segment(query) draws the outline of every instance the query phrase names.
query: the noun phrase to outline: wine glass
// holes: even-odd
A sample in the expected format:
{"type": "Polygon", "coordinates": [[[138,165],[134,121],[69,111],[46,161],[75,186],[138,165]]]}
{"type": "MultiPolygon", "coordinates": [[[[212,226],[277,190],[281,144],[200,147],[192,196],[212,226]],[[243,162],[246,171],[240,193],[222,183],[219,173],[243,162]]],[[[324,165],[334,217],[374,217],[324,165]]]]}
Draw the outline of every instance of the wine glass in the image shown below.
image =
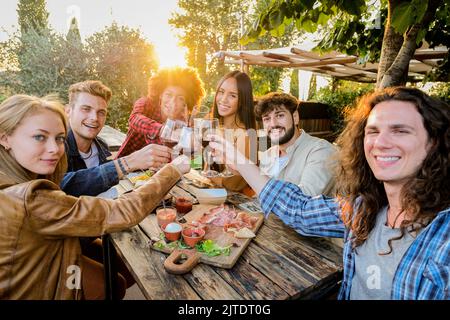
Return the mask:
{"type": "MultiPolygon", "coordinates": [[[[224,165],[225,169],[220,173],[220,176],[225,177],[229,177],[234,176],[234,173],[230,170],[229,169],[226,163],[224,165]]],[[[236,148],[236,145],[238,137],[234,135],[233,136],[233,144],[236,148]]]]}
{"type": "MultiPolygon", "coordinates": [[[[165,123],[161,128],[159,134],[162,143],[166,146],[174,150],[174,153],[177,153],[177,150],[173,148],[178,144],[181,134],[182,127],[186,127],[186,123],[182,121],[178,120],[167,119],[165,123]]],[[[172,157],[176,156],[178,154],[173,154],[172,153],[172,157]]]]}
{"type": "Polygon", "coordinates": [[[211,150],[209,150],[209,136],[216,133],[216,131],[219,125],[219,120],[216,118],[202,119],[198,118],[194,120],[195,129],[196,134],[201,137],[202,145],[204,152],[203,152],[205,157],[206,167],[201,173],[204,177],[213,177],[218,176],[218,172],[214,170],[211,170],[211,165],[213,162],[211,150]]]}

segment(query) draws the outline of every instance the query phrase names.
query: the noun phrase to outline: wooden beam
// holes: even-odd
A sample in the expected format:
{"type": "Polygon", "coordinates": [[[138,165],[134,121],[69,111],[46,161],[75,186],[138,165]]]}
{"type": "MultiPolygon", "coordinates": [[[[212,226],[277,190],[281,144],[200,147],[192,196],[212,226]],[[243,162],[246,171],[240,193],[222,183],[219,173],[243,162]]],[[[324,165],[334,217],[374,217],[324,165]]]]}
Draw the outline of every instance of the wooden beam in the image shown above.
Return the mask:
{"type": "Polygon", "coordinates": [[[319,54],[308,51],[307,51],[293,47],[292,49],[291,47],[291,53],[292,53],[299,56],[311,59],[315,59],[318,60],[323,59],[336,58],[338,54],[338,53],[334,51],[323,55],[319,55],[319,54]]]}
{"type": "Polygon", "coordinates": [[[448,54],[448,52],[416,52],[413,57],[414,59],[419,60],[436,59],[440,59],[445,58],[448,54]]]}
{"type": "Polygon", "coordinates": [[[319,66],[333,64],[340,64],[353,63],[357,61],[357,57],[344,57],[342,58],[333,58],[316,61],[310,62],[293,63],[292,62],[291,67],[298,67],[315,66],[319,66]]]}
{"type": "Polygon", "coordinates": [[[289,62],[277,60],[275,62],[273,59],[266,57],[262,55],[256,55],[250,54],[243,52],[240,53],[240,58],[248,61],[268,63],[277,63],[281,65],[282,66],[288,66],[289,62]]]}
{"type": "Polygon", "coordinates": [[[225,52],[223,52],[224,56],[225,56],[235,59],[240,59],[242,58],[238,55],[225,52]]]}
{"type": "Polygon", "coordinates": [[[290,66],[288,62],[288,64],[281,62],[276,62],[260,61],[245,59],[244,62],[249,65],[256,65],[266,67],[282,67],[289,68],[290,66]]]}
{"type": "Polygon", "coordinates": [[[426,65],[433,67],[439,67],[440,65],[438,61],[430,60],[420,60],[420,62],[426,65]]]}
{"type": "Polygon", "coordinates": [[[263,52],[263,56],[266,57],[273,59],[275,59],[292,63],[299,63],[300,61],[291,57],[285,55],[268,52],[263,52]]]}

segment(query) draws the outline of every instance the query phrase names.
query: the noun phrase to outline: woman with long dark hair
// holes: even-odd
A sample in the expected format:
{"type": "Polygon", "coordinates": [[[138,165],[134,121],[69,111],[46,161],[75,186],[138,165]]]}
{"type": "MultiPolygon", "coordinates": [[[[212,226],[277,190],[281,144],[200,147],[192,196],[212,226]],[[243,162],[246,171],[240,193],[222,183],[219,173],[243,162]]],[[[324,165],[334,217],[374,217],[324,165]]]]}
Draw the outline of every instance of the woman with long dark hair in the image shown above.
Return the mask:
{"type": "MultiPolygon", "coordinates": [[[[236,145],[238,149],[248,158],[252,158],[251,153],[253,153],[254,162],[256,162],[256,141],[251,140],[250,137],[256,137],[256,124],[251,80],[246,73],[239,71],[232,71],[222,77],[218,84],[215,95],[213,105],[214,118],[218,118],[227,139],[236,145]]],[[[233,191],[242,191],[246,189],[247,185],[246,181],[237,173],[233,176],[221,179],[221,184],[227,189],[233,191]]]]}

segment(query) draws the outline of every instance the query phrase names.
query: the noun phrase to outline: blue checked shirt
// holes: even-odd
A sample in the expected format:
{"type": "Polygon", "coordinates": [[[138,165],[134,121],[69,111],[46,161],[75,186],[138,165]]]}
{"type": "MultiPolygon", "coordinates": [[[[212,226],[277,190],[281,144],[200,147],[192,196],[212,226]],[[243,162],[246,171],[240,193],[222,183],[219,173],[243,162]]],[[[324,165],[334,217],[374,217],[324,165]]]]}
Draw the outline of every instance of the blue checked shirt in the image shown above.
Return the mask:
{"type": "MultiPolygon", "coordinates": [[[[343,299],[350,299],[351,286],[355,268],[354,258],[355,254],[350,241],[349,232],[345,227],[340,217],[341,211],[336,199],[323,196],[306,196],[298,186],[290,183],[271,179],[262,190],[259,197],[263,211],[267,215],[271,212],[275,214],[286,224],[292,227],[299,233],[306,236],[327,237],[338,237],[346,239],[343,254],[343,279],[338,298],[343,299]]],[[[419,236],[415,239],[401,260],[394,276],[391,294],[391,298],[396,300],[429,299],[450,300],[450,207],[440,212],[430,224],[420,232],[419,236]]]]}

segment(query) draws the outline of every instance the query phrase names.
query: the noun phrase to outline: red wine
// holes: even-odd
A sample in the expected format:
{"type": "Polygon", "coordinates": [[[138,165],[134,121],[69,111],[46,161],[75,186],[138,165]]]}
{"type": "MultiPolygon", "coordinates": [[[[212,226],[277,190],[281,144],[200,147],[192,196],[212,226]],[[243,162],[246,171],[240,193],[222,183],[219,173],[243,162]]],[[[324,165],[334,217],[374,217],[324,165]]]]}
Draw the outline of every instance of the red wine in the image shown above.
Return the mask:
{"type": "Polygon", "coordinates": [[[210,167],[211,170],[214,170],[220,173],[221,172],[225,170],[225,165],[223,164],[219,164],[214,162],[214,163],[211,164],[210,167]]]}
{"type": "Polygon", "coordinates": [[[162,143],[166,146],[170,148],[173,148],[177,143],[177,141],[162,139],[161,138],[162,143]]]}
{"type": "Polygon", "coordinates": [[[205,148],[209,145],[210,141],[209,140],[205,140],[205,138],[202,139],[202,144],[203,148],[205,148]]]}

